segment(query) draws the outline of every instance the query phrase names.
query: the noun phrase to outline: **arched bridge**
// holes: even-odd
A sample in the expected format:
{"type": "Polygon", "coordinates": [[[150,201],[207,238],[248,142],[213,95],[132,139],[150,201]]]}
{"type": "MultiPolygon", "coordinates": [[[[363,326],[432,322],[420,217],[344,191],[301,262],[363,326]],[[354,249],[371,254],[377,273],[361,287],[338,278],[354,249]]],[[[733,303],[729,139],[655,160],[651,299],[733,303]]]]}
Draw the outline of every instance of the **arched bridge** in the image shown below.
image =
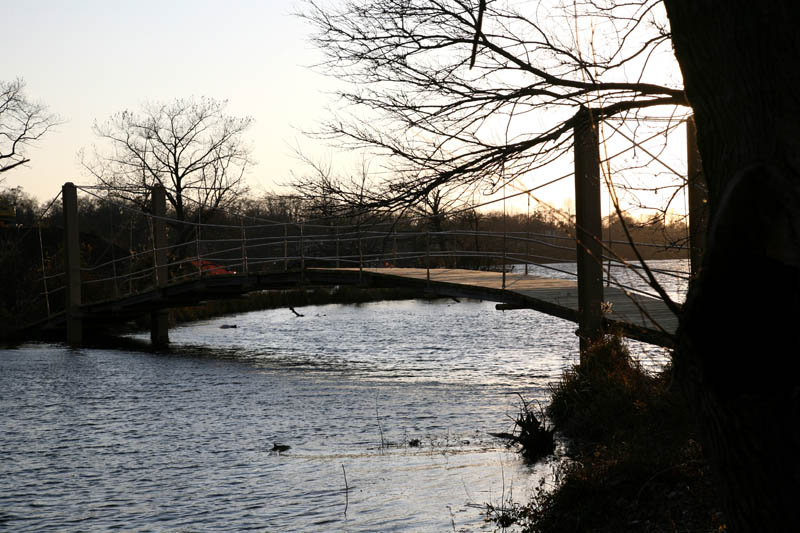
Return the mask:
{"type": "MultiPolygon", "coordinates": [[[[178,220],[168,215],[163,187],[148,188],[149,207],[146,213],[103,189],[65,184],[62,190],[64,232],[63,257],[48,263],[42,247],[41,306],[43,317],[26,330],[56,329],[65,332],[69,343],[81,344],[85,324],[114,324],[149,312],[154,343],[168,343],[167,309],[215,299],[231,298],[255,291],[343,285],[406,288],[422,296],[465,297],[497,302],[500,309],[531,309],[578,323],[582,349],[605,331],[615,330],[626,336],[662,346],[672,347],[680,310],[656,280],[657,276],[688,279],[689,271],[650,268],[645,263],[625,261],[615,250],[620,243],[603,237],[597,140],[580,136],[576,130],[575,166],[576,216],[562,233],[538,230],[529,218],[517,217],[518,227],[507,229],[504,216],[501,232],[479,229],[476,206],[413,217],[398,215],[375,217],[356,212],[345,218],[270,220],[251,214],[225,212],[222,220],[178,220]],[[87,265],[87,238],[79,231],[78,189],[99,204],[110,206],[102,259],[87,265]],[[619,271],[635,271],[644,282],[637,286],[620,279],[619,271]],[[576,261],[575,272],[553,263],[576,261]],[[462,222],[445,227],[441,221],[448,217],[462,222]]],[[[654,245],[629,241],[620,244],[634,248],[654,245]]],[[[693,263],[699,249],[691,244],[693,263]]],[[[690,223],[695,218],[690,200],[690,223]]],[[[692,236],[703,232],[692,229],[692,236]]]]}
{"type": "MultiPolygon", "coordinates": [[[[578,294],[577,282],[571,280],[530,276],[523,273],[506,273],[504,286],[503,273],[461,269],[435,268],[317,268],[248,274],[215,275],[176,283],[125,296],[80,305],[81,320],[97,325],[111,324],[132,319],[144,314],[175,307],[196,305],[208,300],[232,298],[254,291],[271,290],[286,290],[306,287],[347,285],[368,288],[404,288],[422,296],[469,298],[498,302],[498,309],[530,309],[579,323],[578,294]]],[[[646,295],[626,293],[623,289],[606,287],[603,317],[604,329],[620,332],[627,337],[670,348],[677,325],[677,318],[661,300],[646,295]]],[[[36,324],[34,328],[65,328],[66,314],[60,313],[36,324]]]]}

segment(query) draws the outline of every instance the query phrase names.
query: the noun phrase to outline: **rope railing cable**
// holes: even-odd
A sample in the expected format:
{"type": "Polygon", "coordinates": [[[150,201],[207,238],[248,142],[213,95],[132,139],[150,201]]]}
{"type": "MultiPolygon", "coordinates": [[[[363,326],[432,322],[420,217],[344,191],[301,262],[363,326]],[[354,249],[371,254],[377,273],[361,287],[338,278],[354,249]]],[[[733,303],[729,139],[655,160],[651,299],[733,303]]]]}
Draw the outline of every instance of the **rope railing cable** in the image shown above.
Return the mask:
{"type": "MultiPolygon", "coordinates": [[[[45,283],[48,278],[45,272],[44,247],[43,246],[41,234],[41,223],[43,219],[60,197],[63,191],[59,191],[50,201],[42,212],[38,214],[34,217],[35,226],[33,226],[23,233],[19,240],[22,241],[33,231],[34,227],[37,229],[39,236],[40,252],[40,256],[42,267],[42,277],[37,281],[41,281],[45,283]]],[[[49,304],[49,297],[47,301],[48,313],[48,317],[50,313],[49,304]]],[[[45,292],[47,292],[47,288],[45,285],[45,292]]]]}
{"type": "Polygon", "coordinates": [[[48,318],[51,315],[51,311],[48,290],[47,280],[47,276],[45,275],[46,269],[44,257],[44,251],[41,232],[41,223],[37,224],[38,230],[38,238],[40,249],[41,259],[42,279],[44,287],[44,294],[46,305],[46,310],[48,318]]]}
{"type": "MultiPolygon", "coordinates": [[[[241,243],[241,239],[228,238],[230,239],[205,239],[184,242],[156,248],[155,251],[169,251],[179,249],[189,244],[196,244],[241,243]]],[[[360,235],[362,240],[378,240],[388,236],[396,237],[400,239],[411,239],[425,234],[425,232],[398,232],[392,233],[370,232],[364,232],[360,235]]],[[[433,236],[474,236],[492,238],[503,234],[499,232],[458,230],[451,230],[440,232],[426,232],[433,236]]],[[[89,272],[153,253],[153,249],[133,253],[127,256],[114,259],[89,267],[80,268],[82,272],[89,272]]],[[[559,246],[540,239],[529,239],[522,236],[524,232],[510,232],[505,234],[508,240],[538,244],[551,248],[572,251],[571,247],[559,246]]],[[[326,234],[318,234],[303,236],[288,236],[288,242],[299,242],[303,239],[316,244],[327,244],[337,241],[326,234]]],[[[253,237],[248,244],[249,247],[276,245],[282,244],[275,237],[259,239],[253,237]],[[264,244],[251,244],[259,240],[274,240],[275,242],[264,244]]],[[[339,241],[344,242],[358,241],[358,233],[353,233],[340,234],[339,241]]],[[[567,237],[537,234],[547,239],[564,240],[572,240],[567,237]]],[[[238,246],[212,252],[215,255],[239,250],[238,246]]],[[[636,246],[647,246],[662,248],[662,245],[641,242],[637,242],[636,246]]],[[[612,261],[617,261],[617,266],[626,264],[612,257],[612,261]]],[[[630,268],[643,268],[634,263],[630,263],[630,268]]],[[[623,241],[611,241],[615,244],[630,244],[623,241]]],[[[604,260],[610,257],[605,255],[604,260]]],[[[175,264],[181,261],[170,263],[175,264]]]]}

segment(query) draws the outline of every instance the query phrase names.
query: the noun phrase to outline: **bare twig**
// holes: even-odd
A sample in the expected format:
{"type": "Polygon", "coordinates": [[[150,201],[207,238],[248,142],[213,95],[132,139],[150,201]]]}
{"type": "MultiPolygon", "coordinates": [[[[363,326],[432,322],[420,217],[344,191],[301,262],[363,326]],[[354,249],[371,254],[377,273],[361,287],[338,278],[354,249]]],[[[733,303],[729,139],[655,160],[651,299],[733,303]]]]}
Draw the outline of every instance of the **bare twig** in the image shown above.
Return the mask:
{"type": "Polygon", "coordinates": [[[376,418],[380,434],[380,448],[382,451],[385,447],[385,442],[381,424],[380,419],[378,408],[378,394],[376,394],[375,406],[376,418]]]}
{"type": "Polygon", "coordinates": [[[345,505],[344,514],[346,516],[349,504],[349,488],[346,475],[344,464],[341,464],[342,467],[345,485],[345,495],[346,501],[345,505]]]}

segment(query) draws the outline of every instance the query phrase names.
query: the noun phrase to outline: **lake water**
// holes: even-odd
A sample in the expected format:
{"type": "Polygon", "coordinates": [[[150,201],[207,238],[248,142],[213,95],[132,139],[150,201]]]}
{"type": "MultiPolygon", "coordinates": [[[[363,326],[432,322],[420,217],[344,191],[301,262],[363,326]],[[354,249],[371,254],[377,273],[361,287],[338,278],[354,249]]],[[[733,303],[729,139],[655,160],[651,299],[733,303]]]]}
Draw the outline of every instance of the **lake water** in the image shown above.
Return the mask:
{"type": "MultiPolygon", "coordinates": [[[[490,302],[412,301],[302,307],[302,319],[285,309],[249,313],[190,324],[170,331],[172,344],[168,353],[136,348],[70,349],[60,345],[30,344],[0,352],[0,527],[16,531],[93,531],[113,528],[162,531],[247,530],[278,531],[492,531],[495,525],[484,521],[484,504],[526,500],[530,490],[549,474],[550,464],[529,465],[487,433],[511,430],[521,394],[526,400],[546,402],[549,386],[577,357],[576,324],[530,311],[498,312],[490,302]],[[280,454],[271,451],[275,442],[292,447],[280,454]]],[[[663,350],[634,345],[646,364],[656,366],[665,360],[663,350]]],[[[680,295],[682,285],[672,283],[669,291],[680,295]]],[[[661,262],[681,269],[683,262],[661,262]]]]}

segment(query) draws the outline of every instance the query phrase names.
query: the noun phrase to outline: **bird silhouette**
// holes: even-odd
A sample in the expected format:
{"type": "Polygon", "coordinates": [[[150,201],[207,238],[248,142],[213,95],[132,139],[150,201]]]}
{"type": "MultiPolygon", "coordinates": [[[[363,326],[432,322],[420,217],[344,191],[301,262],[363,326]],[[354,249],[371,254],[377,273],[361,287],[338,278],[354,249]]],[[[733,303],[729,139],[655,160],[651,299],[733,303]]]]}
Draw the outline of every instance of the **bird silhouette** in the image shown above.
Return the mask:
{"type": "Polygon", "coordinates": [[[289,445],[285,445],[276,443],[275,442],[271,450],[271,451],[277,453],[279,456],[279,454],[288,450],[291,448],[289,445]]]}

